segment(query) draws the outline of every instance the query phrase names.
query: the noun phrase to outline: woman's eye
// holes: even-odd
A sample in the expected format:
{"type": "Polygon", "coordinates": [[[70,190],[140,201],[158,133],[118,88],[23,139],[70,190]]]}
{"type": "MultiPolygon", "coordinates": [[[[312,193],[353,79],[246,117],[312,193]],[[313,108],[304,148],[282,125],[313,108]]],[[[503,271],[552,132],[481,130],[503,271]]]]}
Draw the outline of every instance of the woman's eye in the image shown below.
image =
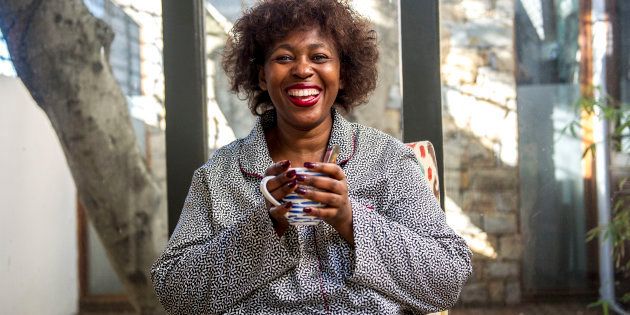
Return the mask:
{"type": "Polygon", "coordinates": [[[293,59],[290,56],[286,55],[282,55],[275,58],[274,59],[274,60],[281,63],[290,61],[293,59]]]}
{"type": "Polygon", "coordinates": [[[316,62],[324,62],[329,59],[326,55],[314,55],[312,59],[316,62]]]}

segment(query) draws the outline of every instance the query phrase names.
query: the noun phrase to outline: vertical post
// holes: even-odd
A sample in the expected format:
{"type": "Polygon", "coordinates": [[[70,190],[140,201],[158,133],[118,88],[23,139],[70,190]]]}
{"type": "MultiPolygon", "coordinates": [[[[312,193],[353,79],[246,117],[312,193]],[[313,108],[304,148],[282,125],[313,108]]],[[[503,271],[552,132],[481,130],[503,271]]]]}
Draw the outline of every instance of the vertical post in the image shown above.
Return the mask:
{"type": "Polygon", "coordinates": [[[440,64],[439,51],[439,13],[437,0],[426,0],[422,1],[410,0],[400,0],[401,45],[403,100],[403,138],[404,142],[427,140],[431,141],[435,149],[440,185],[441,203],[444,208],[444,190],[443,147],[441,100],[440,64]]]}
{"type": "Polygon", "coordinates": [[[166,143],[168,206],[168,216],[169,236],[174,230],[190,185],[192,173],[207,160],[206,103],[206,92],[204,22],[204,5],[203,0],[182,1],[178,0],[162,0],[163,26],[163,50],[165,85],[166,127],[166,143]]]}

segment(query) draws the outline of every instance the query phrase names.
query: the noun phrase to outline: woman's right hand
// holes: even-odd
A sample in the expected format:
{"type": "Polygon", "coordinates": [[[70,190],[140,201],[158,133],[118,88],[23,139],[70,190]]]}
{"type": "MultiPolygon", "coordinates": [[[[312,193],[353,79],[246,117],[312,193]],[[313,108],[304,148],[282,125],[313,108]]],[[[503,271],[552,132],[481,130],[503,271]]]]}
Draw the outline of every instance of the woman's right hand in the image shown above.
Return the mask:
{"type": "MultiPolygon", "coordinates": [[[[272,164],[265,172],[265,176],[276,176],[267,182],[267,189],[276,200],[280,201],[288,194],[294,191],[297,186],[296,174],[294,170],[288,170],[291,164],[289,160],[285,160],[272,164]]],[[[285,216],[287,212],[291,207],[291,202],[285,203],[278,206],[274,206],[266,200],[267,208],[274,228],[278,236],[282,236],[289,226],[289,224],[285,216]]]]}

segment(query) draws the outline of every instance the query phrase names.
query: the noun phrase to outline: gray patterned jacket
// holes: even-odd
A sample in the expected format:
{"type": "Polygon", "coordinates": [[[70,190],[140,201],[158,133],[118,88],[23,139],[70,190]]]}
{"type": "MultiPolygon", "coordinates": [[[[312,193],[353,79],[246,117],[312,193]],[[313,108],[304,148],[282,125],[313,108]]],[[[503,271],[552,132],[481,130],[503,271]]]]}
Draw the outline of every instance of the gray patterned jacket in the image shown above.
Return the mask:
{"type": "Polygon", "coordinates": [[[347,121],[334,110],[334,122],[329,145],[338,144],[342,148],[338,163],[346,173],[353,212],[355,248],[351,247],[333,228],[323,222],[315,226],[291,227],[280,239],[275,233],[258,186],[267,167],[273,163],[269,155],[263,129],[274,123],[272,113],[260,118],[248,137],[237,140],[218,150],[208,162],[196,171],[177,227],[165,250],[152,267],[152,279],[157,293],[166,310],[173,314],[421,314],[448,308],[455,303],[462,287],[471,273],[470,251],[464,241],[447,226],[444,214],[425,181],[417,161],[412,152],[396,139],[374,129],[347,121]]]}

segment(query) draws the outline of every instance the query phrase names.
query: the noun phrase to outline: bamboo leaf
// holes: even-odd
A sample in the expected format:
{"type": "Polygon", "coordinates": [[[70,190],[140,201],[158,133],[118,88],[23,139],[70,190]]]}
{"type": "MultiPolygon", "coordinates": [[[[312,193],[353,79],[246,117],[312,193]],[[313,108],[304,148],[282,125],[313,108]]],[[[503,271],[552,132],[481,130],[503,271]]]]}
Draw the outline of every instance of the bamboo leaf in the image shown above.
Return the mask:
{"type": "Polygon", "coordinates": [[[591,153],[591,157],[593,157],[595,156],[596,144],[594,143],[592,143],[585,149],[582,155],[582,159],[583,157],[584,159],[589,152],[591,153]]]}

